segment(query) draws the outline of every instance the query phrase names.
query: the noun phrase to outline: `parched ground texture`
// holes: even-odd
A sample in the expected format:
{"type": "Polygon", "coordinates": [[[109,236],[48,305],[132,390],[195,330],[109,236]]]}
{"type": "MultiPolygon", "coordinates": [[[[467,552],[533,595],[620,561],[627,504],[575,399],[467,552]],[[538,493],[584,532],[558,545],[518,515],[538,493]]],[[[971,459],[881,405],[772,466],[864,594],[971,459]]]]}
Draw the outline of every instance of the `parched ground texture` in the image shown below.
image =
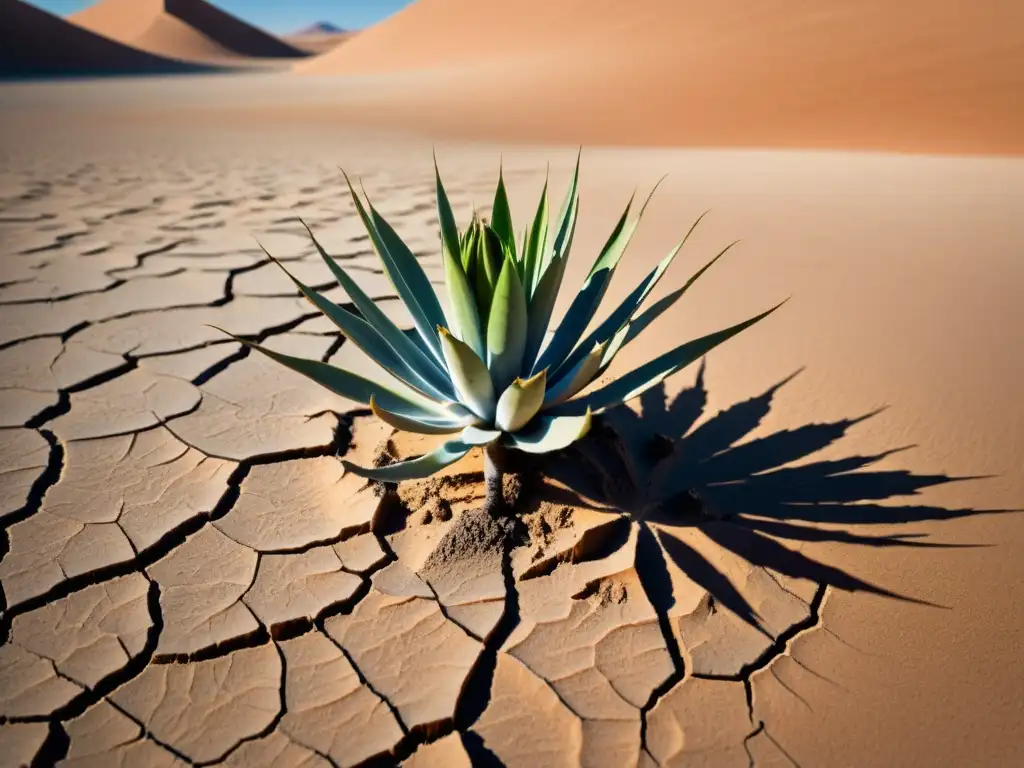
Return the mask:
{"type": "MultiPolygon", "coordinates": [[[[409,325],[348,200],[334,158],[294,149],[273,157],[221,146],[222,155],[154,141],[125,147],[3,156],[0,168],[0,401],[3,637],[0,653],[0,763],[80,766],[191,765],[257,766],[386,765],[787,765],[793,761],[773,732],[771,697],[791,695],[793,674],[816,674],[794,651],[794,641],[817,631],[829,588],[871,589],[833,569],[789,567],[800,550],[771,543],[782,528],[733,526],[729,513],[695,521],[681,481],[663,463],[698,416],[684,398],[641,406],[676,422],[664,450],[649,461],[611,437],[575,461],[604,482],[586,501],[573,494],[572,462],[545,464],[549,486],[521,497],[524,528],[511,541],[472,515],[480,497],[473,454],[436,481],[383,493],[343,471],[339,456],[367,464],[392,434],[364,411],[226,338],[213,325],[276,349],[369,373],[373,366],[297,293],[252,236],[301,280],[346,303],[295,217],[301,216],[382,308],[409,325]]],[[[379,208],[441,283],[430,162],[406,167],[382,145],[367,143],[365,154],[345,154],[379,208]]],[[[772,389],[705,433],[704,476],[731,488],[739,456],[727,450],[763,418],[772,389]]],[[[446,155],[449,193],[461,215],[490,201],[495,153],[470,149],[446,155]]],[[[505,166],[511,186],[536,194],[545,173],[538,155],[505,166]]],[[[855,421],[832,424],[826,446],[855,421]]]]}

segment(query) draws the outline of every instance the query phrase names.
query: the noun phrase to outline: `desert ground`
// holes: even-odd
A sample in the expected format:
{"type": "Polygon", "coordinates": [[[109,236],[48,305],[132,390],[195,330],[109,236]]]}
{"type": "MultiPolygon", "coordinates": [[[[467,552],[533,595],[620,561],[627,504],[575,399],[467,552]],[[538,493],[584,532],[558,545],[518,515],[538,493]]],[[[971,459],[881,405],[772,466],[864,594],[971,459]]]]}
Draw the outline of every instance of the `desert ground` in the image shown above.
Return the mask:
{"type": "MultiPolygon", "coordinates": [[[[727,106],[743,85],[737,67],[720,74],[718,100],[690,84],[698,121],[649,97],[657,82],[629,91],[643,58],[636,44],[658,3],[644,2],[616,40],[632,46],[616,81],[602,2],[565,56],[589,55],[595,66],[554,75],[552,24],[531,41],[513,18],[501,56],[483,57],[478,35],[466,47],[404,45],[399,63],[380,52],[431,22],[446,31],[460,2],[428,0],[316,57],[281,58],[272,39],[264,57],[238,52],[237,26],[202,27],[203,3],[151,5],[141,22],[112,0],[61,34],[95,36],[114,73],[156,60],[240,72],[0,82],[0,588],[0,766],[463,766],[1006,766],[1024,764],[1024,518],[1024,343],[1024,161],[1019,158],[1022,47],[1015,3],[939,4],[882,91],[834,83],[879,4],[869,3],[844,52],[798,93],[779,89],[792,62],[777,62],[735,114],[727,106]],[[501,162],[517,228],[525,226],[547,177],[557,211],[582,142],[580,219],[557,316],[565,310],[634,188],[643,196],[666,174],[614,279],[605,306],[623,298],[707,210],[650,302],[668,295],[730,242],[742,240],[616,361],[613,377],[680,343],[792,298],[777,312],[627,407],[611,411],[579,446],[530,465],[513,505],[519,524],[510,538],[474,513],[482,501],[481,458],[475,451],[434,479],[382,490],[343,470],[340,458],[366,464],[384,448],[399,456],[423,453],[425,441],[395,434],[363,405],[338,398],[211,328],[369,375],[385,376],[302,297],[263,250],[339,304],[350,303],[311,244],[300,217],[381,308],[406,328],[411,324],[357,217],[339,166],[354,176],[442,289],[432,149],[461,225],[490,205],[501,162]],[[629,119],[600,100],[611,91],[640,105],[629,119]],[[940,82],[950,61],[971,61],[975,74],[940,82]],[[503,72],[514,109],[483,84],[503,72]],[[779,92],[791,111],[758,124],[779,92]]],[[[768,24],[776,47],[807,22],[768,24]]],[[[32,66],[70,66],[36,50],[32,66]]],[[[707,35],[715,62],[728,35],[707,35]]],[[[754,22],[768,5],[750,0],[754,22]]],[[[897,41],[902,13],[885,33],[897,41]]]]}

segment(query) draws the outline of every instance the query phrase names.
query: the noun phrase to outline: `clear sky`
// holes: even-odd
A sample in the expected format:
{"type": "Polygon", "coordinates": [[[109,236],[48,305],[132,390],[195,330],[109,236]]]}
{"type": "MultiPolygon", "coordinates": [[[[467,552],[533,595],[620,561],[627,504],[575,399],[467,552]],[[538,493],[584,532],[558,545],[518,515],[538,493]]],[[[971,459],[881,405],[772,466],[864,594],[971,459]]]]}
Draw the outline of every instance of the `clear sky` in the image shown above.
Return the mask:
{"type": "MultiPolygon", "coordinates": [[[[316,21],[327,21],[347,29],[358,29],[370,26],[409,4],[410,0],[213,0],[213,4],[255,25],[276,33],[290,32],[316,21]]],[[[69,15],[93,4],[93,0],[27,0],[32,4],[58,15],[69,15]]]]}

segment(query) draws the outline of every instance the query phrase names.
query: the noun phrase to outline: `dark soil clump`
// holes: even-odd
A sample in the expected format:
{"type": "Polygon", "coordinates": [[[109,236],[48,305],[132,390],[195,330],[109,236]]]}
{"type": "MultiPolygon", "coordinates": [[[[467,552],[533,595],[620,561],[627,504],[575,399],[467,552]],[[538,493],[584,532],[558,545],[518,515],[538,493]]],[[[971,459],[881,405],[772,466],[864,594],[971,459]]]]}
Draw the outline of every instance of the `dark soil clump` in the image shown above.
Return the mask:
{"type": "Polygon", "coordinates": [[[490,553],[502,553],[523,537],[522,523],[513,518],[496,518],[483,509],[474,509],[462,513],[441,539],[423,566],[423,571],[431,570],[438,567],[453,565],[459,561],[490,553]]]}

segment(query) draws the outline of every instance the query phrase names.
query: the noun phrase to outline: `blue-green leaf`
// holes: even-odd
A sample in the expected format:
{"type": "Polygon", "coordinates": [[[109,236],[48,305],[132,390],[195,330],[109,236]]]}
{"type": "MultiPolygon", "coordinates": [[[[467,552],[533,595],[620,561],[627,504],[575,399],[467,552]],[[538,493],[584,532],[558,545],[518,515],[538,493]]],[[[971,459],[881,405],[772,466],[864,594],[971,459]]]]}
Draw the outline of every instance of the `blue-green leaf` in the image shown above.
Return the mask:
{"type": "Polygon", "coordinates": [[[378,468],[364,468],[342,459],[342,464],[348,472],[373,480],[387,482],[399,482],[407,480],[426,478],[454,463],[466,455],[474,447],[459,440],[451,440],[443,444],[433,451],[420,457],[378,468]]]}
{"type": "Polygon", "coordinates": [[[385,262],[386,270],[401,298],[408,308],[419,333],[430,349],[439,355],[440,347],[436,332],[436,327],[447,322],[435,290],[418,259],[386,220],[369,204],[370,212],[387,255],[385,262]]]}
{"type": "Polygon", "coordinates": [[[527,453],[540,454],[562,450],[586,435],[591,425],[591,414],[589,410],[580,415],[572,416],[541,416],[530,429],[509,436],[509,443],[511,447],[527,453]]]}
{"type": "Polygon", "coordinates": [[[380,383],[319,361],[301,358],[276,352],[236,336],[215,326],[211,326],[230,336],[238,342],[258,351],[279,363],[307,377],[328,390],[340,396],[367,406],[372,399],[391,412],[412,418],[420,418],[432,414],[437,417],[446,416],[442,406],[411,392],[407,394],[399,393],[380,383]]]}
{"type": "Polygon", "coordinates": [[[482,428],[477,426],[466,426],[461,433],[460,438],[464,443],[475,446],[482,446],[490,444],[502,436],[502,432],[499,430],[482,428]]]}
{"type": "Polygon", "coordinates": [[[553,408],[552,413],[577,413],[584,409],[599,413],[608,408],[628,402],[700,358],[720,344],[763,319],[783,305],[785,301],[754,317],[735,325],[683,344],[643,365],[613,382],[589,394],[553,408]]]}
{"type": "Polygon", "coordinates": [[[687,280],[685,284],[654,304],[647,310],[640,315],[622,325],[615,335],[617,342],[609,347],[598,375],[608,367],[619,350],[632,340],[657,317],[669,308],[715,263],[740,241],[736,241],[727,246],[697,272],[687,280]],[[626,330],[625,334],[620,333],[622,329],[626,330]]]}
{"type": "MultiPolygon", "coordinates": [[[[436,317],[431,321],[420,300],[389,248],[393,240],[401,241],[389,226],[390,237],[386,240],[384,234],[378,225],[383,221],[370,205],[371,214],[368,214],[346,173],[342,170],[354,204],[387,275],[390,281],[411,315],[420,337],[417,345],[434,357],[437,362],[444,365],[435,329],[437,324],[445,322],[438,302],[436,317]]],[[[414,284],[418,286],[425,284],[426,288],[418,287],[419,292],[428,291],[436,304],[437,298],[429,281],[415,257],[412,257],[412,265],[407,265],[414,284]]]]}
{"type": "MultiPolygon", "coordinates": [[[[552,381],[558,381],[564,375],[575,368],[578,363],[588,355],[595,345],[607,341],[631,318],[648,297],[667,270],[697,225],[706,214],[702,214],[679,243],[655,267],[641,282],[600,325],[579,344],[562,364],[552,377],[552,381]]],[[[727,248],[690,280],[689,285],[726,252],[727,248]]]]}
{"type": "Polygon", "coordinates": [[[449,417],[444,418],[431,414],[425,414],[416,418],[391,412],[381,407],[376,403],[375,399],[372,395],[369,404],[372,413],[383,422],[399,430],[420,434],[448,434],[461,431],[465,427],[471,425],[476,421],[476,417],[466,409],[460,414],[453,410],[449,417]]]}
{"type": "Polygon", "coordinates": [[[544,400],[544,407],[549,408],[569,399],[581,391],[593,381],[599,373],[606,349],[610,343],[606,340],[593,346],[590,352],[576,363],[572,369],[547,391],[544,400]]]}
{"type": "Polygon", "coordinates": [[[524,291],[515,265],[510,256],[506,256],[495,290],[487,326],[488,367],[496,390],[502,391],[521,373],[527,332],[527,307],[524,291]]]}
{"type": "Polygon", "coordinates": [[[429,385],[443,394],[446,399],[453,399],[456,395],[445,371],[434,358],[430,356],[395,324],[357,284],[340,265],[328,255],[306,223],[300,218],[319,254],[341,286],[352,300],[356,307],[371,326],[378,331],[399,357],[429,385]]]}
{"type": "Polygon", "coordinates": [[[336,304],[304,284],[296,278],[279,262],[264,249],[267,255],[293,282],[302,294],[341,330],[342,334],[383,368],[405,384],[431,398],[440,401],[448,400],[448,395],[434,386],[400,358],[379,332],[363,318],[336,304]]]}

